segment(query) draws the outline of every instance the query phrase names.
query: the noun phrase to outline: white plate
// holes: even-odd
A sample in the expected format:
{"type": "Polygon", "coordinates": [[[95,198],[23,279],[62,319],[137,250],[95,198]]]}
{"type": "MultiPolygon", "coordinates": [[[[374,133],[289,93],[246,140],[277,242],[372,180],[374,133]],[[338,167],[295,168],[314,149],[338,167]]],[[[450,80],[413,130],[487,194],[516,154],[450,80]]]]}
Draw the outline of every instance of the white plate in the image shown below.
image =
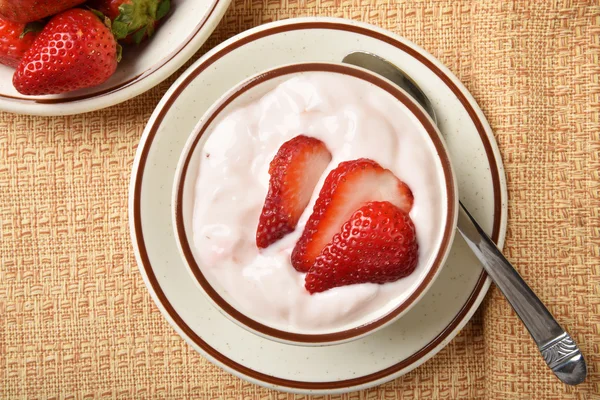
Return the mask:
{"type": "Polygon", "coordinates": [[[119,64],[117,71],[109,80],[102,85],[61,95],[47,96],[23,96],[16,91],[12,84],[13,69],[0,64],[0,110],[17,113],[37,115],[67,115],[87,112],[111,106],[132,98],[150,89],[171,75],[193,56],[211,34],[223,16],[231,0],[174,0],[172,4],[172,10],[150,40],[140,46],[125,46],[123,59],[119,64]]]}
{"type": "Polygon", "coordinates": [[[288,345],[268,340],[248,332],[226,318],[210,304],[196,286],[179,255],[171,223],[170,202],[175,169],[183,147],[199,119],[215,100],[242,80],[261,71],[289,63],[307,61],[339,62],[347,53],[358,49],[373,52],[395,63],[411,76],[432,100],[456,170],[462,200],[496,241],[502,246],[506,227],[506,188],[500,156],[490,128],[477,104],[454,75],[424,50],[402,38],[370,25],[329,18],[308,18],[288,20],[264,25],[237,36],[214,49],[193,65],[169,90],[152,115],[139,146],[133,170],[130,194],[130,216],[132,237],[140,270],[155,301],[167,319],[191,346],[213,362],[239,377],[264,386],[287,391],[306,393],[331,393],[353,391],[377,385],[404,374],[422,364],[445,346],[469,320],[483,299],[490,282],[462,239],[455,240],[448,263],[426,296],[408,313],[393,325],[363,339],[334,346],[310,348],[288,345]]]}

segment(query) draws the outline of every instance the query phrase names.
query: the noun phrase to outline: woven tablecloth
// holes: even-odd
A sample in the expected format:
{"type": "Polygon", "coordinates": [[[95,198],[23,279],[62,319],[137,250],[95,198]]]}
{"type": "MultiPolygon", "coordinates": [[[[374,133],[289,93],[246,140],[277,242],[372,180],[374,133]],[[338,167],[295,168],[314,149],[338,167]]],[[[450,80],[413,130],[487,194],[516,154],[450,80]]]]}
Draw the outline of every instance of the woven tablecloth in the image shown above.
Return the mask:
{"type": "MultiPolygon", "coordinates": [[[[418,369],[390,383],[364,392],[330,396],[334,399],[600,399],[600,7],[597,1],[534,1],[234,0],[222,23],[195,58],[231,36],[262,23],[297,16],[335,16],[372,23],[407,37],[433,54],[463,81],[484,111],[499,143],[506,169],[510,201],[507,239],[504,251],[548,307],[579,343],[589,365],[588,381],[574,389],[561,384],[547,368],[526,331],[498,290],[493,288],[475,317],[443,351],[418,369]]],[[[216,367],[193,351],[175,332],[156,308],[138,272],[129,236],[127,208],[128,186],[133,159],[144,125],[176,75],[149,92],[119,106],[84,115],[47,118],[0,114],[0,398],[128,399],[133,398],[203,398],[290,399],[295,396],[270,391],[238,379],[216,367]]]]}

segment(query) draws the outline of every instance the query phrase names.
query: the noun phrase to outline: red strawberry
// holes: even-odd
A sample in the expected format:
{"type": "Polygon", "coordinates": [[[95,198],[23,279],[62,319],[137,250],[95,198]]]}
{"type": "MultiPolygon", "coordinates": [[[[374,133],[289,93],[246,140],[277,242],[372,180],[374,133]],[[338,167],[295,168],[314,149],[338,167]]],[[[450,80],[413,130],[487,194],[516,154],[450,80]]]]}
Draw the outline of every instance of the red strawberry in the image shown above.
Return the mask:
{"type": "Polygon", "coordinates": [[[34,25],[30,23],[31,27],[23,23],[18,23],[0,19],[0,64],[7,65],[16,68],[26,52],[31,46],[38,34],[34,25]]]}
{"type": "Polygon", "coordinates": [[[369,201],[389,201],[406,213],[410,212],[413,202],[413,196],[411,190],[391,172],[370,159],[359,159],[342,163],[330,173],[325,181],[303,233],[292,253],[292,264],[296,270],[307,273],[313,265],[317,256],[355,211],[369,201]]]}
{"type": "Polygon", "coordinates": [[[313,266],[305,277],[305,287],[311,294],[324,291],[335,287],[360,283],[383,283],[395,281],[412,273],[418,264],[418,247],[414,225],[408,214],[389,202],[369,202],[354,213],[316,259],[313,266]]]}
{"type": "Polygon", "coordinates": [[[85,0],[0,0],[0,17],[11,21],[25,23],[35,21],[56,14],[85,2],[85,0]]]}
{"type": "Polygon", "coordinates": [[[297,222],[309,202],[315,187],[324,171],[331,160],[331,155],[324,143],[317,139],[300,135],[283,144],[270,164],[269,172],[270,176],[269,189],[260,218],[256,236],[256,242],[259,249],[267,247],[295,229],[297,222]]]}
{"type": "Polygon", "coordinates": [[[90,6],[102,13],[112,21],[112,29],[114,34],[117,39],[129,43],[139,43],[148,37],[152,36],[160,20],[167,15],[170,10],[170,0],[95,0],[91,2],[90,6]]]}
{"type": "Polygon", "coordinates": [[[13,79],[14,86],[21,93],[27,95],[36,95],[57,94],[102,84],[116,71],[118,60],[118,53],[117,44],[111,32],[95,14],[89,11],[81,9],[71,9],[52,18],[30,48],[19,65],[13,79]]]}

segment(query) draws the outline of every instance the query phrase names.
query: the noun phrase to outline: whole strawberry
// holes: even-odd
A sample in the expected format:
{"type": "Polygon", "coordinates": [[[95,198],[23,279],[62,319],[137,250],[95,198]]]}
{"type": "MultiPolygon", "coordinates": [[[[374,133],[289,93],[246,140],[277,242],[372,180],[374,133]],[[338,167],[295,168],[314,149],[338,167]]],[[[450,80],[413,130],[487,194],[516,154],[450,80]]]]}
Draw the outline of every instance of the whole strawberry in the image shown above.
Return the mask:
{"type": "Polygon", "coordinates": [[[35,21],[58,13],[85,2],[85,0],[0,0],[0,17],[11,21],[25,23],[35,21]]]}
{"type": "Polygon", "coordinates": [[[23,23],[11,22],[11,21],[0,19],[0,63],[11,67],[16,68],[26,52],[31,46],[39,33],[36,28],[36,26],[29,26],[23,23]]]}
{"type": "Polygon", "coordinates": [[[167,15],[171,8],[170,0],[93,0],[90,4],[91,7],[99,11],[111,20],[113,33],[118,40],[122,40],[126,43],[140,43],[148,37],[152,36],[160,20],[167,15]]]}
{"type": "Polygon", "coordinates": [[[116,70],[119,56],[118,46],[112,33],[96,15],[90,11],[79,9],[71,9],[52,18],[34,42],[21,61],[13,78],[14,87],[22,94],[29,95],[37,95],[58,94],[98,85],[106,81],[116,70]]]}
{"type": "Polygon", "coordinates": [[[418,246],[414,224],[407,213],[389,202],[370,202],[356,211],[318,256],[305,278],[305,288],[312,294],[340,286],[362,283],[375,283],[380,284],[397,280],[413,272],[418,262],[418,246]]]}

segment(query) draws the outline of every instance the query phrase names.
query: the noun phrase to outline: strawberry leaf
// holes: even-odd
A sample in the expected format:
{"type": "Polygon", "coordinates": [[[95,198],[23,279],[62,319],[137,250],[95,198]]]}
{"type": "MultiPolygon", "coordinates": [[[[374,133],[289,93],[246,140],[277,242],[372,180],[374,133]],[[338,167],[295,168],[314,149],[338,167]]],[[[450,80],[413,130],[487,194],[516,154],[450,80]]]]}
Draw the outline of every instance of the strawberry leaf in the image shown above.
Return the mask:
{"type": "Polygon", "coordinates": [[[124,3],[119,6],[119,16],[113,21],[124,24],[127,26],[128,34],[134,34],[144,27],[154,22],[157,11],[157,0],[134,0],[130,3],[124,3]]]}
{"type": "Polygon", "coordinates": [[[126,3],[119,6],[119,11],[120,11],[119,15],[115,20],[116,22],[117,20],[126,24],[130,24],[133,22],[134,18],[134,6],[135,5],[126,3]]]}
{"type": "Polygon", "coordinates": [[[129,33],[129,28],[128,24],[124,23],[123,22],[116,19],[113,22],[112,26],[112,30],[113,34],[117,40],[124,39],[129,33]]]}
{"type": "Polygon", "coordinates": [[[139,44],[145,37],[150,36],[154,33],[155,25],[157,19],[162,18],[169,12],[171,5],[170,0],[132,0],[119,6],[119,14],[112,22],[112,30],[115,37],[119,40],[131,37],[132,41],[139,44]]]}
{"type": "Polygon", "coordinates": [[[159,3],[156,14],[156,20],[159,20],[163,18],[169,13],[171,6],[170,0],[163,0],[163,1],[159,3]]]}
{"type": "Polygon", "coordinates": [[[122,53],[123,49],[121,45],[119,44],[117,44],[117,62],[120,62],[122,59],[122,53]]]}
{"type": "Polygon", "coordinates": [[[145,36],[147,32],[147,26],[135,32],[132,36],[133,41],[137,44],[139,45],[141,43],[145,36]]]}
{"type": "Polygon", "coordinates": [[[35,22],[31,22],[26,24],[23,30],[23,31],[19,37],[21,39],[25,37],[28,33],[32,33],[41,32],[43,29],[45,25],[44,23],[37,21],[35,22]]]}
{"type": "Polygon", "coordinates": [[[147,33],[146,31],[146,33],[148,37],[150,37],[154,34],[155,28],[155,24],[153,23],[151,23],[146,26],[147,33]]]}

